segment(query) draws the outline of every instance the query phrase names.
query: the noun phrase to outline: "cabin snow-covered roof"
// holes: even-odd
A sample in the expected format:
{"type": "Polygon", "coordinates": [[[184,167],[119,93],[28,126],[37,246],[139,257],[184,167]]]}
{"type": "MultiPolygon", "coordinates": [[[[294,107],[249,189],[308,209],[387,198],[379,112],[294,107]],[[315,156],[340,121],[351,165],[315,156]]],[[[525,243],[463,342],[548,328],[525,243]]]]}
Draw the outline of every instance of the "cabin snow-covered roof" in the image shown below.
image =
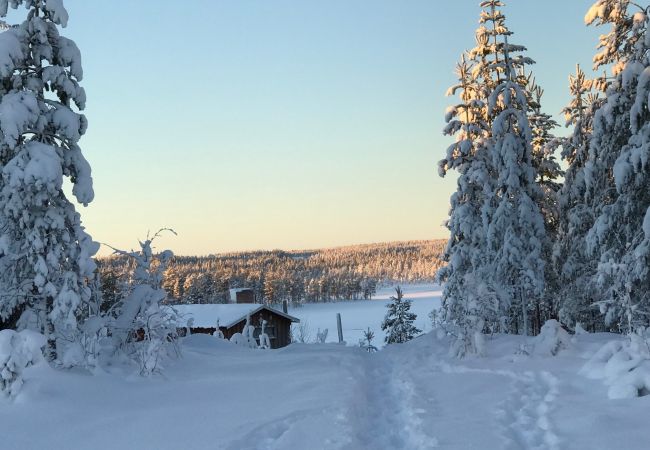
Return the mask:
{"type": "Polygon", "coordinates": [[[220,326],[228,328],[246,319],[247,315],[253,315],[263,308],[273,312],[294,322],[298,322],[300,320],[281,311],[262,304],[192,304],[190,305],[175,305],[174,308],[178,311],[180,318],[179,326],[186,326],[189,319],[193,319],[192,327],[216,327],[218,321],[220,326]]]}

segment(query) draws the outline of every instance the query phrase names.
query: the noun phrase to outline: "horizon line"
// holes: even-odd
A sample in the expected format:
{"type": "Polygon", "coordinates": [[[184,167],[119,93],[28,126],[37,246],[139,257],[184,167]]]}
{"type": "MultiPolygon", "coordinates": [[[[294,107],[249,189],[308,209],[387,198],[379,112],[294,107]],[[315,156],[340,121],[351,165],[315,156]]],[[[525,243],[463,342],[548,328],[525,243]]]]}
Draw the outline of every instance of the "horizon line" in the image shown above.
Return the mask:
{"type": "MultiPolygon", "coordinates": [[[[344,249],[358,247],[365,247],[393,244],[420,243],[443,241],[447,241],[447,238],[432,238],[430,239],[412,239],[392,241],[387,241],[371,242],[355,244],[337,245],[330,247],[307,248],[289,249],[275,248],[240,250],[203,254],[180,254],[174,253],[174,257],[195,257],[200,258],[258,253],[266,253],[281,252],[290,253],[313,252],[344,249]]],[[[94,259],[104,259],[117,258],[125,255],[117,255],[113,253],[108,255],[95,255],[94,259]]]]}

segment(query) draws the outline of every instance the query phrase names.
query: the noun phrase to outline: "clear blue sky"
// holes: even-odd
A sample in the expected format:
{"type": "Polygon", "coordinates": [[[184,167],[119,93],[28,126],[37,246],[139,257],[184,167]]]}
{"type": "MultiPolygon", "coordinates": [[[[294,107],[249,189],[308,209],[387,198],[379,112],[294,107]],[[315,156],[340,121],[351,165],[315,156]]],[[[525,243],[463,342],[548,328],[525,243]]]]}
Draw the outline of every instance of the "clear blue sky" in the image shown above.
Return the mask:
{"type": "MultiPolygon", "coordinates": [[[[308,248],[368,242],[446,237],[442,223],[448,213],[448,199],[455,186],[455,178],[439,179],[436,165],[450,140],[441,136],[444,109],[453,101],[443,95],[454,79],[453,68],[462,51],[472,46],[479,13],[478,0],[435,1],[431,0],[274,0],[108,1],[64,0],[71,19],[63,33],[77,42],[83,56],[90,128],[80,143],[93,168],[96,198],[88,208],[80,208],[84,224],[96,240],[131,249],[146,232],[163,226],[175,228],[179,235],[159,242],[182,255],[262,248],[308,248]]],[[[510,0],[505,10],[516,43],[524,44],[538,64],[535,69],[540,84],[547,89],[545,109],[555,115],[568,100],[567,77],[577,62],[589,67],[598,33],[583,26],[583,17],[592,0],[510,0]]]]}

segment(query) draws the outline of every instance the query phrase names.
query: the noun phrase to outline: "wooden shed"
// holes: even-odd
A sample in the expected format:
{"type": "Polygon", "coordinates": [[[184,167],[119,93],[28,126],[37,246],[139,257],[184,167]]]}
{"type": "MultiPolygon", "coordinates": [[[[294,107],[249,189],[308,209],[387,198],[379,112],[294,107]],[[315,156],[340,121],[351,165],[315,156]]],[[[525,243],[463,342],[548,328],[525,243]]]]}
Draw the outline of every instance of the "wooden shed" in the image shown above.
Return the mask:
{"type": "Polygon", "coordinates": [[[233,303],[242,304],[242,303],[249,304],[255,303],[255,295],[253,289],[247,288],[237,288],[229,290],[229,303],[233,303]]]}
{"type": "Polygon", "coordinates": [[[192,334],[213,334],[216,330],[217,322],[221,331],[226,339],[230,339],[235,333],[242,333],[247,317],[250,317],[250,324],[256,327],[254,335],[257,339],[261,331],[262,320],[266,320],[265,332],[269,337],[273,349],[284,347],[291,343],[291,324],[300,322],[297,318],[265,305],[257,304],[199,304],[195,305],[179,305],[175,307],[186,321],[190,321],[190,330],[192,334]]]}

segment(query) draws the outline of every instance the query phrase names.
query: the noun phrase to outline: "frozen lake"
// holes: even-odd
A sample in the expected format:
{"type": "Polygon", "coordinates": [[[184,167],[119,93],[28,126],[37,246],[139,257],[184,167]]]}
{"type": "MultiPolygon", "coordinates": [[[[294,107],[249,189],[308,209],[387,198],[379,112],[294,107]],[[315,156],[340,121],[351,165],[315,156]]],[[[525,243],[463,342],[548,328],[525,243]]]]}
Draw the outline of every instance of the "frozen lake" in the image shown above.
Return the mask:
{"type": "MultiPolygon", "coordinates": [[[[386,306],[390,301],[390,297],[396,294],[393,286],[379,289],[376,296],[371,300],[343,301],[327,303],[312,303],[296,308],[290,308],[289,313],[298,318],[307,326],[311,339],[315,339],[318,330],[328,329],[327,342],[338,342],[336,314],[341,313],[344,339],[349,345],[356,345],[363,336],[363,331],[369,327],[375,334],[374,345],[379,347],[383,345],[385,333],[381,330],[381,325],[387,310],[386,306]]],[[[404,298],[413,300],[411,310],[418,316],[414,324],[425,333],[431,330],[431,321],[428,315],[434,308],[440,308],[441,287],[433,284],[401,285],[404,294],[404,298]]]]}

